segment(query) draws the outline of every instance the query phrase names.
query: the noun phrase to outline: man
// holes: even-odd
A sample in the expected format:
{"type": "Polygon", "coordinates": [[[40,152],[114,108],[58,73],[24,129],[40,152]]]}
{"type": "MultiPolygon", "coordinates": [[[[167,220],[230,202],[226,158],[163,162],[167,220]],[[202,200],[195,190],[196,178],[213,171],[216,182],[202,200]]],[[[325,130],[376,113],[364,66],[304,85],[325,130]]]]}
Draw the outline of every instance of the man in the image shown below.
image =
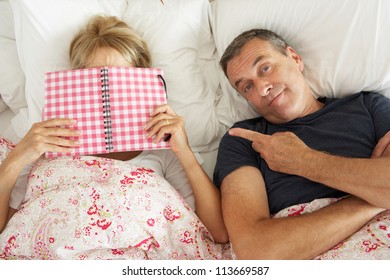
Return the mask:
{"type": "Polygon", "coordinates": [[[390,132],[390,100],[378,94],[362,93],[352,95],[343,99],[316,99],[303,76],[304,64],[301,57],[278,35],[268,30],[254,29],[241,34],[229,45],[221,59],[221,65],[230,83],[259,113],[262,117],[236,123],[223,138],[220,145],[214,180],[221,189],[223,214],[234,252],[241,259],[310,259],[328,250],[355,232],[377,214],[390,207],[390,132]],[[295,217],[271,219],[272,215],[286,207],[324,197],[339,198],[351,194],[333,204],[313,213],[295,217]]]}

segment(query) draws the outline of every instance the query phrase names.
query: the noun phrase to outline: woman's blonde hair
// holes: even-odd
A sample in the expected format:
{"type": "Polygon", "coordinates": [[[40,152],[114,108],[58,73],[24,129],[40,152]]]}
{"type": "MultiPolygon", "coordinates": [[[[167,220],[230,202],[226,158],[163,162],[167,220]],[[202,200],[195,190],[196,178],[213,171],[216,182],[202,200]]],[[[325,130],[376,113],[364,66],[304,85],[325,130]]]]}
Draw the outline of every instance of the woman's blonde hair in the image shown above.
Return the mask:
{"type": "Polygon", "coordinates": [[[129,63],[129,65],[146,68],[151,67],[151,57],[149,49],[145,41],[130,27],[126,23],[114,16],[105,16],[99,15],[91,18],[86,27],[79,32],[72,40],[69,51],[70,62],[73,69],[85,68],[89,61],[96,55],[99,50],[103,49],[112,48],[119,52],[129,63]]]}

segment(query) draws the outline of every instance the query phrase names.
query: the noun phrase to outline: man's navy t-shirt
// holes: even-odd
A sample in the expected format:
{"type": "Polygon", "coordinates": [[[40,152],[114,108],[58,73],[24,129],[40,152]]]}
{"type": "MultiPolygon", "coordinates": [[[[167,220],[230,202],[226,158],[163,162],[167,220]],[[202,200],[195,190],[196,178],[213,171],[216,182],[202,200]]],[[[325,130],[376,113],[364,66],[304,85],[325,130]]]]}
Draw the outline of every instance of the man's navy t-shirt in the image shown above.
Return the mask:
{"type": "MultiPolygon", "coordinates": [[[[284,124],[275,125],[268,122],[263,117],[238,122],[232,127],[240,127],[270,135],[276,132],[289,131],[294,133],[311,148],[332,154],[349,157],[370,158],[374,148],[381,137],[390,130],[390,99],[375,93],[360,93],[339,99],[324,98],[319,100],[325,104],[323,108],[314,113],[284,124]]],[[[332,197],[336,198],[345,195],[345,193],[301,177],[272,171],[258,153],[252,149],[251,142],[245,139],[225,134],[220,144],[216,167],[214,173],[214,183],[219,186],[225,176],[242,166],[251,166],[259,168],[265,181],[271,215],[283,209],[296,204],[308,202],[318,198],[332,197]]]]}

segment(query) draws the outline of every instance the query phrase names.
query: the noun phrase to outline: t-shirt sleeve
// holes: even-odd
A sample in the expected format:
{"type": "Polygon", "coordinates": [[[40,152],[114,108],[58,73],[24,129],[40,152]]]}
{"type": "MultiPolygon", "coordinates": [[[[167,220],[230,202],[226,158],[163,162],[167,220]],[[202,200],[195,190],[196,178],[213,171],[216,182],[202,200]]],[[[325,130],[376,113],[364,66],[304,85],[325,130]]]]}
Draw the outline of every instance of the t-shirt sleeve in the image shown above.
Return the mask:
{"type": "MultiPolygon", "coordinates": [[[[232,172],[241,167],[246,166],[251,166],[255,167],[260,168],[260,157],[258,153],[252,149],[252,142],[246,139],[240,137],[228,135],[230,133],[226,133],[221,140],[218,152],[217,160],[216,165],[213,176],[214,184],[219,188],[224,178],[232,172]]],[[[237,123],[232,127],[239,127],[254,130],[251,126],[244,123],[237,123]]]]}
{"type": "Polygon", "coordinates": [[[375,136],[377,143],[390,129],[390,99],[380,94],[374,93],[369,95],[365,97],[370,99],[370,104],[371,104],[369,108],[373,122],[375,131],[375,136]]]}

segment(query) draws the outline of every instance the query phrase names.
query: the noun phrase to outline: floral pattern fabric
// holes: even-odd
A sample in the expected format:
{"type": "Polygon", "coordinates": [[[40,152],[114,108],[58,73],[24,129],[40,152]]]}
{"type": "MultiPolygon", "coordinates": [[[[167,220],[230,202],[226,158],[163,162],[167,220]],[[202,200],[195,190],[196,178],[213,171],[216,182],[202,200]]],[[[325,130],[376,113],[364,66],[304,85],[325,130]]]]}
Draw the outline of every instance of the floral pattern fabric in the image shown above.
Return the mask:
{"type": "MultiPolygon", "coordinates": [[[[315,258],[316,260],[335,259],[342,259],[346,260],[351,259],[360,259],[364,260],[371,259],[390,259],[390,210],[386,210],[372,219],[367,223],[357,232],[331,249],[315,258]]],[[[274,218],[293,216],[297,216],[315,211],[337,201],[337,199],[326,199],[318,199],[308,203],[301,204],[289,207],[277,213],[274,218]]]]}
{"type": "MultiPolygon", "coordinates": [[[[234,255],[229,244],[222,245],[214,243],[210,234],[195,214],[177,192],[165,180],[149,169],[137,167],[124,162],[94,157],[63,157],[55,159],[40,158],[34,166],[29,176],[27,192],[21,208],[12,218],[0,237],[0,259],[233,259],[234,255]]],[[[315,258],[319,260],[324,259],[390,259],[390,209],[376,216],[357,232],[333,248],[315,258]]],[[[337,199],[320,199],[310,202],[289,207],[276,214],[273,218],[296,216],[315,211],[337,201],[337,199]]],[[[14,146],[10,141],[0,138],[0,163],[14,146]]]]}
{"type": "MultiPolygon", "coordinates": [[[[33,167],[28,179],[28,188],[20,210],[14,215],[0,237],[0,259],[227,259],[231,258],[229,246],[214,243],[210,234],[193,211],[169,183],[151,170],[119,161],[95,157],[62,157],[55,159],[46,159],[42,157],[33,167]]],[[[3,139],[1,143],[0,158],[5,156],[13,145],[3,139]]]]}

